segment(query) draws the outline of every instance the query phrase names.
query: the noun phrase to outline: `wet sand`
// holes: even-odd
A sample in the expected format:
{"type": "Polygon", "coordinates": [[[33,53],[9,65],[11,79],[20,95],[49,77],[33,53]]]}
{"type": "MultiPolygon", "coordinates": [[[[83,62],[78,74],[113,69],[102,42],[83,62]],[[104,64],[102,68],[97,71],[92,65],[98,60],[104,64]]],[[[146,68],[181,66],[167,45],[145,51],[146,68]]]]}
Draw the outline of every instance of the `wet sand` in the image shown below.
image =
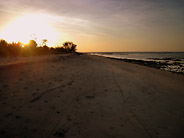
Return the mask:
{"type": "Polygon", "coordinates": [[[64,138],[158,138],[180,138],[184,137],[184,94],[183,90],[184,82],[184,76],[156,69],[134,64],[102,57],[83,55],[80,56],[76,55],[52,56],[43,60],[24,62],[13,64],[0,66],[0,138],[55,138],[59,137],[64,138]]]}

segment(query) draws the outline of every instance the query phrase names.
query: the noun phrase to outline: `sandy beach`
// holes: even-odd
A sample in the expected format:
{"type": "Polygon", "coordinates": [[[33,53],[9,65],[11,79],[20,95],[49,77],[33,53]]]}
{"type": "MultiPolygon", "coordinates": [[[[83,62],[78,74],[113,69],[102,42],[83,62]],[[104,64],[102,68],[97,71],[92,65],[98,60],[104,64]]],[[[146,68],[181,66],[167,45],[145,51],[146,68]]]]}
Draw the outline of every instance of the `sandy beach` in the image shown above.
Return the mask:
{"type": "Polygon", "coordinates": [[[184,83],[184,76],[157,69],[102,57],[86,55],[87,54],[79,55],[70,54],[68,55],[63,55],[47,56],[37,59],[34,56],[34,62],[30,59],[25,61],[21,59],[21,62],[16,61],[16,64],[10,63],[1,63],[0,70],[0,138],[80,138],[180,138],[184,137],[184,83]]]}

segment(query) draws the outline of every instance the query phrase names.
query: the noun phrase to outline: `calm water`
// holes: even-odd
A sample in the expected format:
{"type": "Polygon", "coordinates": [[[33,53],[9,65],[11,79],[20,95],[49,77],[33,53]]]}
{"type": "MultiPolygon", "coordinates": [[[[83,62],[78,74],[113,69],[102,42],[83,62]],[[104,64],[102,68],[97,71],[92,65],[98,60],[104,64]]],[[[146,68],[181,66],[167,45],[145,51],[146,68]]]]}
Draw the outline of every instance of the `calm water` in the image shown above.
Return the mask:
{"type": "Polygon", "coordinates": [[[90,54],[101,56],[117,58],[122,59],[131,59],[147,61],[152,61],[166,63],[168,64],[164,66],[160,69],[163,69],[169,71],[175,72],[182,73],[184,74],[184,52],[95,52],[97,53],[92,53],[90,54]]]}

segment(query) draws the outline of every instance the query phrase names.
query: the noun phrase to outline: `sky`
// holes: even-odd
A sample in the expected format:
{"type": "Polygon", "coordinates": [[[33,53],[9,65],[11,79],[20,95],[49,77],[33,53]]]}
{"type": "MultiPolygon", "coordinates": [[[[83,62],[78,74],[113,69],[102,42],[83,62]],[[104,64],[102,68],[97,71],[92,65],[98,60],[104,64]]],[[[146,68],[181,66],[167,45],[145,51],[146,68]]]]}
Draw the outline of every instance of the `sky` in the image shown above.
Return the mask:
{"type": "Polygon", "coordinates": [[[184,0],[0,0],[0,38],[8,39],[11,41],[16,38],[15,42],[20,39],[24,40],[37,38],[37,40],[48,39],[48,45],[56,46],[63,43],[65,41],[72,41],[79,46],[76,48],[81,52],[128,52],[132,51],[136,52],[145,51],[184,51],[184,0]]]}

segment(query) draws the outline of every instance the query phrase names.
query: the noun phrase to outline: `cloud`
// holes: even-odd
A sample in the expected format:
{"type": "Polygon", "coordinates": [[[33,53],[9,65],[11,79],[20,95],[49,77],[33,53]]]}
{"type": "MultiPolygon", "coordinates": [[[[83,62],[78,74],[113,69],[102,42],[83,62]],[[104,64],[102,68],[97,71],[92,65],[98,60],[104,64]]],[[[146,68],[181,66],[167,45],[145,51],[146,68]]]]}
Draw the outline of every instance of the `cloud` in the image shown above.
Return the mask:
{"type": "Polygon", "coordinates": [[[0,17],[5,21],[0,23],[1,27],[5,22],[11,20],[7,18],[14,18],[23,14],[30,13],[45,13],[50,15],[53,19],[54,25],[57,30],[66,32],[71,33],[77,35],[82,34],[86,36],[106,37],[106,36],[114,38],[128,38],[137,37],[141,35],[145,37],[148,35],[152,36],[160,33],[164,35],[165,34],[176,32],[175,34],[182,35],[184,31],[184,0],[5,0],[1,0],[0,5],[0,17]]]}
{"type": "Polygon", "coordinates": [[[66,0],[29,0],[5,0],[7,1],[2,1],[0,5],[1,9],[12,11],[18,11],[19,13],[24,12],[30,12],[34,11],[41,12],[47,12],[59,16],[67,16],[71,18],[75,18],[83,20],[87,20],[94,23],[101,24],[109,24],[107,25],[115,24],[115,25],[123,23],[124,24],[133,23],[137,22],[137,23],[145,21],[146,23],[151,22],[155,19],[159,18],[159,20],[165,16],[165,18],[169,18],[171,15],[176,16],[184,16],[184,2],[180,0],[153,0],[155,1],[149,0],[66,0]]]}

